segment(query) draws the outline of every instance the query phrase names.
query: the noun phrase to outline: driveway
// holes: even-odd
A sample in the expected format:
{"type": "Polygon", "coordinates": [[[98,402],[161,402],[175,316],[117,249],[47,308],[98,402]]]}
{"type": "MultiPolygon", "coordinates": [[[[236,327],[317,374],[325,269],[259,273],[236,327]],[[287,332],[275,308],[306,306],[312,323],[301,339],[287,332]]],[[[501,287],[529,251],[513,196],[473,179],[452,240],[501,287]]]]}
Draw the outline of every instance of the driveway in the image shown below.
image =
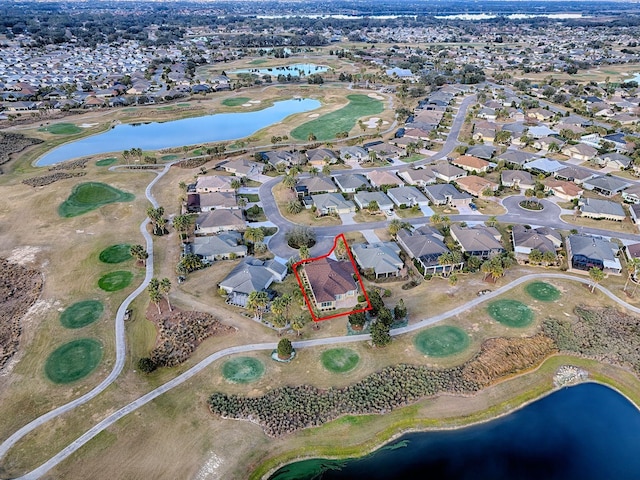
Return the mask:
{"type": "Polygon", "coordinates": [[[339,214],[341,220],[343,225],[353,225],[358,223],[354,221],[353,217],[355,216],[355,212],[350,212],[352,213],[347,213],[339,214]]]}
{"type": "Polygon", "coordinates": [[[464,206],[459,206],[458,209],[460,215],[482,215],[477,209],[475,210],[470,207],[467,205],[462,205],[464,206]]]}
{"type": "Polygon", "coordinates": [[[373,230],[364,230],[360,233],[362,233],[366,241],[371,244],[373,243],[377,243],[381,242],[380,238],[377,236],[373,230]]]}
{"type": "Polygon", "coordinates": [[[431,217],[434,213],[434,211],[428,206],[421,206],[420,209],[424,216],[427,217],[431,217]]]}

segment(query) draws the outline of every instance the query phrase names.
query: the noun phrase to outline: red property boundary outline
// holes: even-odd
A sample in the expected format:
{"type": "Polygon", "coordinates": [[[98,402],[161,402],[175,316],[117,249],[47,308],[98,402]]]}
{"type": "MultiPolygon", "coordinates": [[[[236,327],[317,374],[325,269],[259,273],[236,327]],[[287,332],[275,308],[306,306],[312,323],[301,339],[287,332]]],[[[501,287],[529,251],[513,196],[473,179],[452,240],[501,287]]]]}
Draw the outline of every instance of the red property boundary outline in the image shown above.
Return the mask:
{"type": "Polygon", "coordinates": [[[320,256],[301,260],[293,264],[292,268],[301,290],[308,309],[314,322],[318,322],[352,314],[372,310],[372,306],[370,300],[363,283],[362,279],[352,255],[345,236],[342,233],[335,237],[333,246],[327,254],[320,256]],[[363,293],[366,300],[367,306],[364,308],[322,317],[317,317],[314,312],[313,306],[311,301],[308,297],[301,279],[298,273],[298,267],[314,261],[329,257],[335,251],[339,240],[343,241],[348,256],[357,277],[357,281],[363,293]]]}

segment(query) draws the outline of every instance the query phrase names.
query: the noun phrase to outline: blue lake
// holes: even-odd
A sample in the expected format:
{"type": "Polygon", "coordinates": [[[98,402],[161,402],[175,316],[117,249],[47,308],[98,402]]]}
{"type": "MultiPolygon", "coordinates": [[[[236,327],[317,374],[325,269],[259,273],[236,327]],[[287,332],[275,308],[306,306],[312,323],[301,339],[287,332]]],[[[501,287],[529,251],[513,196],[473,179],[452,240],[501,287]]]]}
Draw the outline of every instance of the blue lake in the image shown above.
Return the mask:
{"type": "Polygon", "coordinates": [[[293,99],[275,103],[271,106],[260,111],[217,114],[160,123],[155,122],[135,125],[129,124],[118,125],[106,132],[62,145],[48,152],[37,160],[36,166],[45,166],[80,157],[91,155],[122,151],[134,148],[140,148],[144,150],[153,150],[212,142],[233,140],[246,137],[257,131],[280,121],[293,114],[314,110],[321,105],[319,101],[310,99],[293,99]]]}
{"type": "Polygon", "coordinates": [[[282,467],[269,480],[330,480],[363,478],[367,480],[388,479],[470,479],[565,480],[640,479],[640,413],[634,405],[615,391],[597,384],[585,384],[560,390],[509,415],[484,424],[456,430],[407,434],[391,444],[365,457],[340,461],[317,459],[298,462],[282,467]]]}
{"type": "Polygon", "coordinates": [[[262,75],[267,74],[274,76],[277,76],[281,74],[286,75],[291,74],[291,76],[300,76],[300,74],[309,75],[309,74],[326,72],[328,69],[327,67],[313,64],[294,64],[292,65],[277,67],[269,67],[255,68],[236,70],[228,73],[238,74],[236,73],[254,73],[262,75]]]}

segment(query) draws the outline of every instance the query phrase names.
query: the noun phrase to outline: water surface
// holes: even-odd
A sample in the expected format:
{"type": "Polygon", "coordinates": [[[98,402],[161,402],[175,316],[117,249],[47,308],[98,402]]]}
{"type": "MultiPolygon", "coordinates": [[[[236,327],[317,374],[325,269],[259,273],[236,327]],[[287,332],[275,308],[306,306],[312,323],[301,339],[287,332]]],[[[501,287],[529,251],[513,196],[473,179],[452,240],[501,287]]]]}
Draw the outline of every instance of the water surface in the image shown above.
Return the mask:
{"type": "Polygon", "coordinates": [[[304,63],[306,64],[295,64],[286,66],[253,68],[237,70],[230,72],[234,74],[241,73],[245,73],[268,74],[273,76],[284,75],[299,76],[302,74],[306,75],[325,72],[329,69],[325,66],[304,63]]]}

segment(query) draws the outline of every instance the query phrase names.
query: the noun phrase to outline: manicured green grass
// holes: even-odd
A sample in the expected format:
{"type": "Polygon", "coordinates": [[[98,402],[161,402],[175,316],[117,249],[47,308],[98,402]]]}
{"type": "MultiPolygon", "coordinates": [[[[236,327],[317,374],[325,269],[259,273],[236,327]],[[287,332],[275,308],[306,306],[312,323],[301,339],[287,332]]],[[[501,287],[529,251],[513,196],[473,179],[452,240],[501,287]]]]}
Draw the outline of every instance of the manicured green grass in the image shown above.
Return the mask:
{"type": "Polygon", "coordinates": [[[203,151],[200,149],[195,149],[197,150],[193,150],[192,154],[198,156],[199,156],[203,155],[203,151]]]}
{"type": "Polygon", "coordinates": [[[358,354],[353,350],[346,348],[335,348],[323,352],[321,356],[321,361],[325,369],[326,369],[334,373],[345,373],[350,371],[356,367],[360,359],[358,354]]]}
{"type": "Polygon", "coordinates": [[[244,198],[249,202],[255,203],[260,201],[259,195],[257,194],[242,194],[239,196],[244,198]]]}
{"type": "Polygon", "coordinates": [[[169,111],[174,109],[174,106],[164,106],[162,107],[158,107],[157,110],[162,111],[169,111]]]}
{"type": "Polygon", "coordinates": [[[442,325],[430,328],[420,333],[415,337],[414,342],[415,347],[423,354],[434,357],[445,357],[457,354],[468,348],[470,341],[469,337],[465,331],[457,327],[453,326],[442,325]]]}
{"type": "Polygon", "coordinates": [[[116,162],[117,160],[117,158],[113,157],[109,158],[105,158],[107,159],[98,160],[95,165],[101,167],[105,166],[109,166],[116,162]]]}
{"type": "Polygon", "coordinates": [[[104,311],[104,306],[100,301],[94,300],[85,300],[73,304],[63,311],[60,317],[60,320],[63,326],[70,329],[75,329],[83,327],[92,323],[98,320],[104,311]]]}
{"type": "Polygon", "coordinates": [[[249,383],[258,380],[264,374],[265,368],[263,363],[258,359],[250,357],[239,357],[226,361],[222,368],[222,373],[225,379],[234,383],[249,383]]]}
{"type": "Polygon", "coordinates": [[[119,202],[129,202],[133,201],[135,197],[133,194],[125,192],[106,184],[98,182],[88,182],[79,184],[74,187],[70,196],[58,207],[58,212],[61,217],[69,218],[86,213],[107,204],[119,202]]]}
{"type": "Polygon", "coordinates": [[[122,271],[117,271],[111,272],[101,277],[98,282],[98,286],[103,290],[109,292],[117,291],[126,288],[131,282],[133,278],[133,274],[130,272],[120,270],[122,271]]]}
{"type": "Polygon", "coordinates": [[[43,132],[47,132],[56,135],[70,135],[79,133],[83,130],[76,125],[71,123],[57,123],[49,126],[40,128],[38,131],[43,132]]]}
{"type": "Polygon", "coordinates": [[[53,383],[64,384],[74,382],[88,375],[97,367],[101,360],[102,356],[102,346],[97,340],[87,338],[72,341],[63,345],[51,353],[45,364],[45,374],[53,383]]]}
{"type": "Polygon", "coordinates": [[[258,65],[262,64],[267,63],[267,60],[263,59],[256,59],[249,62],[249,65],[258,65]]]}
{"type": "Polygon", "coordinates": [[[178,103],[177,106],[180,107],[189,107],[190,105],[190,103],[178,103]]]}
{"type": "Polygon", "coordinates": [[[425,156],[420,154],[416,154],[408,157],[401,157],[400,160],[406,163],[412,163],[418,161],[419,161],[425,158],[425,156]]]}
{"type": "Polygon", "coordinates": [[[99,260],[104,263],[114,264],[117,263],[121,263],[131,259],[132,257],[130,252],[131,246],[130,244],[117,244],[109,247],[103,250],[99,255],[99,260]]]}
{"type": "Polygon", "coordinates": [[[357,120],[362,117],[382,113],[384,109],[382,101],[359,94],[354,94],[346,96],[350,103],[339,110],[324,115],[303,124],[297,127],[291,131],[291,136],[296,139],[306,141],[311,133],[315,136],[318,141],[322,141],[336,138],[337,132],[349,132],[355,125],[357,120]]]}
{"type": "Polygon", "coordinates": [[[535,299],[546,302],[550,302],[555,301],[559,299],[561,295],[560,291],[557,288],[550,284],[545,282],[533,282],[528,284],[525,288],[526,293],[535,299]]]}
{"type": "Polygon", "coordinates": [[[251,99],[252,98],[244,97],[234,97],[232,98],[228,98],[223,100],[221,103],[226,106],[231,107],[235,107],[240,106],[250,101],[251,99]]]}
{"type": "Polygon", "coordinates": [[[487,310],[490,316],[497,321],[502,324],[509,327],[520,328],[528,326],[532,321],[534,316],[532,311],[524,303],[514,300],[508,299],[493,301],[488,305],[487,310]]]}
{"type": "Polygon", "coordinates": [[[170,161],[174,160],[178,158],[178,155],[173,154],[169,154],[161,157],[161,160],[164,161],[170,161]]]}

